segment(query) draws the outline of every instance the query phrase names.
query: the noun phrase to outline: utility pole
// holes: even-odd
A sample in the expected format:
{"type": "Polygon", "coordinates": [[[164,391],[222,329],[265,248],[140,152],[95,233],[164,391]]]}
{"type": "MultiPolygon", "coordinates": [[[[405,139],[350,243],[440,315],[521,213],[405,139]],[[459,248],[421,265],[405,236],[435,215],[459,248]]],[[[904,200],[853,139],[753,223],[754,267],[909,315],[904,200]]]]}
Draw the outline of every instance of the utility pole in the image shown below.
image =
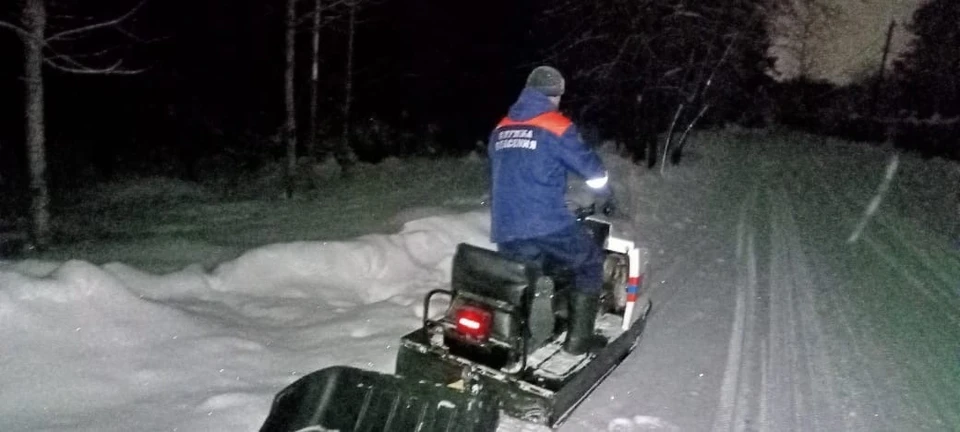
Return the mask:
{"type": "Polygon", "coordinates": [[[870,110],[870,118],[873,118],[877,112],[877,107],[879,100],[879,93],[883,84],[887,60],[889,54],[893,33],[896,26],[896,20],[891,20],[887,32],[886,39],[878,72],[872,91],[870,110]]]}

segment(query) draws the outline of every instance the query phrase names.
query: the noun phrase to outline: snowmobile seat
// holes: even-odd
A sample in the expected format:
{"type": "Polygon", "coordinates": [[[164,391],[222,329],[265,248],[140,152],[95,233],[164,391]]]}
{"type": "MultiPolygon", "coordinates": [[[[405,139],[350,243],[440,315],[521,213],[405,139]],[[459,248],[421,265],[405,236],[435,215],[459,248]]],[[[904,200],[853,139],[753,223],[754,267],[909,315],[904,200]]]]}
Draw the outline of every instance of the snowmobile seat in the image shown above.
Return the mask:
{"type": "MultiPolygon", "coordinates": [[[[538,264],[509,259],[494,251],[463,243],[458,246],[454,259],[451,285],[455,300],[463,292],[473,294],[472,299],[479,297],[503,302],[513,307],[513,313],[490,303],[495,308],[491,332],[498,340],[516,343],[524,336],[522,327],[525,323],[539,323],[552,322],[550,306],[546,310],[533,302],[534,294],[538,292],[544,293],[544,299],[552,298],[553,282],[549,277],[544,276],[542,269],[538,264]]],[[[545,338],[539,324],[534,328],[529,329],[534,344],[545,338]]]]}
{"type": "Polygon", "coordinates": [[[494,251],[467,244],[460,244],[454,258],[452,280],[452,288],[454,292],[464,291],[506,302],[517,307],[522,307],[525,303],[528,287],[536,283],[537,279],[543,276],[542,272],[538,266],[528,263],[507,258],[494,251]]]}

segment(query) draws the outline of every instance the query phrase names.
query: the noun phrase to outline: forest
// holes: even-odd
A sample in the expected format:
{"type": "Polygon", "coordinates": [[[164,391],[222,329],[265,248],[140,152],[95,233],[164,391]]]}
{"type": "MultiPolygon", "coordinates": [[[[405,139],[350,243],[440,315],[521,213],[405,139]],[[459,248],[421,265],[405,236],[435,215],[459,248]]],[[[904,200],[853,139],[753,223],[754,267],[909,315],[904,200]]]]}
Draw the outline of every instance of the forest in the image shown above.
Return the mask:
{"type": "Polygon", "coordinates": [[[0,7],[0,123],[0,231],[28,225],[33,244],[40,247],[54,241],[51,217],[61,200],[77,189],[130,176],[170,176],[198,183],[225,175],[240,189],[245,176],[272,164],[285,167],[284,195],[297,194],[296,174],[306,166],[332,158],[348,176],[352,165],[395,158],[456,156],[481,149],[490,130],[516,96],[529,69],[547,63],[564,71],[569,83],[562,110],[581,126],[584,139],[592,144],[611,139],[639,165],[681,164],[685,139],[690,130],[735,125],[748,128],[792,128],[827,136],[882,144],[932,157],[960,160],[960,3],[949,0],[924,1],[908,22],[892,22],[888,32],[908,32],[913,36],[905,52],[893,56],[887,48],[853,82],[837,83],[810,75],[812,31],[830,27],[837,8],[827,0],[724,0],[697,2],[669,0],[493,1],[470,5],[432,0],[267,0],[205,1],[107,0],[95,3],[51,0],[15,0],[0,7]],[[775,52],[793,57],[799,67],[789,78],[775,68],[775,52]]]}

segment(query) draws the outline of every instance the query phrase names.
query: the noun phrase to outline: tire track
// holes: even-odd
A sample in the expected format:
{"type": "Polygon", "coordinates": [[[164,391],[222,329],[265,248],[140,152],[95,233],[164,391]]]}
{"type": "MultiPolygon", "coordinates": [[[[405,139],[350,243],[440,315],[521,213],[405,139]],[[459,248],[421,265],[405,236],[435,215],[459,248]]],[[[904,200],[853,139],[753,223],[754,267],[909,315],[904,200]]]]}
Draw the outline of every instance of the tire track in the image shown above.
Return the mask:
{"type": "MultiPolygon", "coordinates": [[[[958,303],[945,284],[943,284],[943,289],[937,289],[937,284],[928,283],[912,272],[904,262],[896,257],[892,250],[893,246],[879,241],[868,234],[863,240],[870,248],[873,254],[883,261],[892,270],[896,271],[913,288],[929,300],[926,306],[934,306],[952,325],[954,329],[960,327],[960,314],[952,312],[960,307],[953,303],[958,303]]],[[[941,331],[946,332],[948,328],[941,328],[941,331]]]]}
{"type": "Polygon", "coordinates": [[[829,347],[829,338],[822,324],[816,296],[818,275],[806,253],[801,229],[794,216],[794,209],[785,187],[775,182],[769,186],[760,186],[783,174],[762,169],[753,173],[754,183],[740,202],[736,240],[736,297],[728,345],[727,357],[712,431],[801,431],[867,430],[857,416],[848,416],[841,395],[853,391],[839,379],[829,347]]]}
{"type": "MultiPolygon", "coordinates": [[[[935,359],[950,358],[949,347],[941,346],[937,348],[947,348],[947,353],[936,353],[932,347],[940,344],[936,341],[946,341],[951,339],[951,329],[956,330],[960,324],[955,316],[948,314],[944,316],[951,321],[951,325],[943,326],[937,325],[927,326],[922,323],[918,324],[926,331],[937,334],[935,340],[931,340],[929,335],[917,334],[909,349],[920,354],[898,366],[908,373],[907,381],[914,384],[905,390],[901,390],[905,399],[911,400],[916,407],[915,412],[923,412],[919,399],[926,399],[926,407],[934,410],[939,418],[948,419],[951,424],[960,424],[960,418],[957,414],[956,406],[936,395],[950,394],[957,391],[957,376],[950,377],[949,373],[943,374],[944,366],[935,359]],[[915,389],[921,390],[922,394],[915,394],[915,389]]],[[[926,285],[908,271],[891,255],[883,251],[879,243],[867,237],[868,242],[876,255],[891,269],[899,270],[904,279],[914,288],[919,290],[930,301],[916,306],[918,310],[941,303],[927,290],[922,288],[926,285]]],[[[893,345],[901,345],[894,340],[893,345]]],[[[888,356],[892,359],[899,356],[888,356]]]]}
{"type": "MultiPolygon", "coordinates": [[[[921,289],[924,294],[933,301],[956,326],[960,327],[960,300],[952,291],[958,275],[950,275],[945,271],[952,263],[954,267],[960,268],[956,260],[946,253],[942,253],[944,265],[938,266],[933,264],[941,260],[931,255],[926,249],[931,247],[942,251],[948,240],[932,238],[928,235],[923,238],[908,238],[902,227],[905,223],[902,218],[896,217],[889,211],[876,213],[871,219],[873,223],[868,225],[874,235],[864,235],[863,240],[894,269],[898,271],[915,287],[921,289]],[[908,270],[912,267],[922,267],[926,282],[908,270]],[[896,246],[906,248],[906,253],[896,254],[896,246]],[[880,243],[877,238],[894,240],[880,243]],[[903,261],[897,261],[894,256],[898,257],[903,261]]],[[[834,191],[827,191],[835,203],[841,203],[843,198],[849,203],[859,202],[862,198],[852,195],[849,190],[840,192],[834,191]]],[[[924,234],[921,230],[913,229],[914,233],[924,234]]]]}
{"type": "MultiPolygon", "coordinates": [[[[871,389],[872,397],[871,404],[876,418],[891,421],[893,415],[908,423],[932,421],[942,425],[944,420],[956,425],[960,420],[953,402],[943,400],[942,395],[956,395],[958,378],[950,374],[950,367],[936,361],[938,359],[957,362],[948,351],[952,348],[929,340],[931,331],[942,342],[956,339],[958,320],[949,303],[944,304],[943,291],[929,288],[926,280],[914,274],[906,264],[913,263],[916,257],[909,254],[901,257],[910,261],[905,262],[893,254],[893,245],[879,239],[898,239],[897,235],[877,236],[891,231],[887,215],[880,215],[873,230],[868,230],[861,239],[866,247],[859,249],[875,258],[869,262],[881,262],[887,269],[877,268],[900,278],[907,286],[898,285],[896,277],[881,279],[888,288],[900,288],[878,298],[873,293],[860,298],[861,303],[855,305],[845,296],[835,295],[834,299],[844,308],[837,309],[842,320],[852,311],[863,310],[865,298],[875,309],[861,318],[868,320],[853,326],[847,324],[848,338],[854,345],[866,345],[869,356],[858,356],[860,364],[851,369],[865,379],[866,383],[871,389]],[[924,331],[917,340],[907,342],[901,338],[889,338],[895,334],[891,329],[882,332],[887,338],[887,344],[881,345],[876,331],[889,323],[877,318],[896,318],[898,323],[913,323],[921,318],[920,310],[937,313],[951,322],[949,326],[920,324],[924,331]],[[948,352],[938,354],[932,350],[933,345],[948,352]],[[923,413],[932,411],[937,419],[926,418],[923,413]],[[903,288],[910,288],[922,296],[911,295],[903,288]],[[910,361],[893,362],[906,356],[910,361]],[[878,390],[882,385],[888,389],[885,393],[878,390]],[[896,305],[897,309],[886,311],[890,305],[896,305]],[[880,368],[876,373],[868,370],[880,368]]],[[[856,210],[849,208],[854,201],[846,194],[838,193],[820,180],[812,184],[822,191],[830,206],[841,213],[842,220],[855,220],[856,210]]],[[[843,255],[853,256],[857,249],[840,250],[843,255]]],[[[928,261],[914,263],[925,269],[928,261]]],[[[854,285],[849,288],[863,289],[867,287],[854,285]]],[[[860,276],[865,281],[871,281],[868,277],[860,276]]],[[[876,268],[876,264],[870,264],[869,268],[876,268]]]]}
{"type": "MultiPolygon", "coordinates": [[[[938,252],[942,255],[938,257],[921,247],[917,240],[908,238],[900,228],[882,221],[885,228],[896,236],[898,241],[909,249],[909,251],[919,264],[924,266],[925,270],[937,278],[939,282],[939,294],[950,306],[945,309],[949,311],[960,310],[960,299],[951,288],[960,280],[960,260],[955,252],[947,251],[941,246],[938,252]]],[[[925,245],[935,244],[937,242],[930,239],[925,245]]]]}
{"type": "Polygon", "coordinates": [[[755,228],[750,222],[753,209],[756,205],[759,188],[758,183],[754,185],[741,204],[737,230],[737,246],[736,250],[737,272],[735,308],[728,346],[727,358],[719,396],[718,409],[712,429],[716,432],[738,430],[743,430],[739,427],[744,417],[745,390],[744,377],[740,374],[744,368],[744,348],[747,343],[748,326],[752,334],[755,319],[754,310],[754,302],[756,298],[757,276],[757,267],[755,249],[755,228]]]}
{"type": "Polygon", "coordinates": [[[960,301],[955,294],[951,292],[951,283],[956,283],[957,279],[951,280],[932,265],[929,258],[925,259],[925,253],[914,243],[900,234],[883,216],[877,219],[877,233],[868,233],[863,239],[876,255],[884,260],[890,267],[896,271],[915,288],[921,291],[955,327],[960,327],[960,305],[960,301]],[[908,254],[896,254],[895,248],[898,244],[908,248],[908,254]],[[913,267],[921,267],[927,277],[923,278],[909,269],[913,267]],[[890,238],[898,243],[880,242],[882,238],[890,238]],[[938,280],[932,282],[930,274],[938,280]],[[886,236],[881,234],[891,234],[886,236]]]}
{"type": "Polygon", "coordinates": [[[777,220],[778,207],[771,201],[769,218],[771,225],[770,264],[768,269],[770,285],[768,289],[768,324],[767,343],[769,347],[767,362],[769,374],[768,387],[763,389],[764,395],[772,401],[767,404],[777,409],[766,416],[768,423],[761,426],[763,430],[815,430],[803,424],[802,419],[798,418],[799,413],[805,412],[802,384],[804,376],[797,376],[801,369],[798,363],[801,356],[798,349],[799,339],[797,335],[799,323],[793,306],[793,289],[784,234],[777,220]]]}
{"type": "MultiPolygon", "coordinates": [[[[746,306],[744,319],[743,354],[740,363],[739,381],[735,414],[733,418],[733,425],[735,430],[749,430],[759,414],[759,401],[763,399],[759,391],[760,371],[764,366],[761,362],[763,358],[757,355],[760,349],[757,343],[758,337],[762,323],[758,321],[758,290],[762,283],[759,271],[759,264],[756,248],[758,233],[756,224],[748,232],[746,258],[746,289],[743,293],[746,306]]],[[[759,204],[760,190],[756,184],[753,195],[753,204],[749,207],[755,210],[759,204]]]]}
{"type": "MultiPolygon", "coordinates": [[[[778,267],[781,275],[771,277],[771,282],[780,286],[771,286],[771,319],[775,319],[777,309],[788,313],[793,330],[790,334],[794,355],[791,359],[792,370],[793,424],[798,430],[837,430],[841,428],[848,430],[852,426],[838,409],[840,386],[827,349],[826,335],[820,322],[820,316],[816,308],[817,301],[814,295],[817,287],[813,275],[813,267],[801,242],[801,231],[794,217],[795,211],[783,185],[778,185],[770,195],[772,199],[771,254],[773,258],[771,273],[776,272],[778,267]],[[782,303],[774,301],[773,297],[777,291],[787,291],[782,303]]],[[[771,330],[769,337],[773,338],[778,336],[771,330]]]]}
{"type": "MultiPolygon", "coordinates": [[[[819,294],[825,297],[823,315],[836,324],[835,328],[840,332],[836,339],[834,349],[839,352],[833,364],[864,387],[858,389],[849,382],[844,383],[846,396],[843,400],[843,407],[850,412],[846,419],[856,430],[871,430],[870,425],[877,426],[875,422],[883,423],[881,430],[891,430],[892,426],[887,417],[874,416],[872,422],[863,419],[862,414],[882,412],[882,403],[887,393],[880,390],[881,382],[902,380],[902,371],[883,367],[879,371],[861,366],[875,363],[874,359],[886,358],[887,354],[868,331],[863,321],[853,321],[857,318],[870,320],[869,316],[854,316],[862,309],[854,304],[850,296],[839,289],[846,287],[842,284],[825,285],[834,281],[821,280],[819,294]]],[[[817,196],[830,198],[833,208],[840,208],[832,197],[830,188],[816,180],[812,185],[823,193],[817,196]]],[[[811,191],[795,190],[790,191],[796,198],[811,191]]]]}
{"type": "Polygon", "coordinates": [[[891,234],[896,237],[897,241],[908,248],[919,264],[923,266],[929,273],[933,275],[945,286],[955,283],[960,276],[960,271],[956,271],[951,275],[949,268],[960,269],[960,261],[951,253],[945,249],[950,240],[928,238],[911,238],[907,236],[901,223],[884,213],[878,216],[877,222],[891,234]],[[933,247],[941,256],[935,256],[922,246],[933,247]]]}

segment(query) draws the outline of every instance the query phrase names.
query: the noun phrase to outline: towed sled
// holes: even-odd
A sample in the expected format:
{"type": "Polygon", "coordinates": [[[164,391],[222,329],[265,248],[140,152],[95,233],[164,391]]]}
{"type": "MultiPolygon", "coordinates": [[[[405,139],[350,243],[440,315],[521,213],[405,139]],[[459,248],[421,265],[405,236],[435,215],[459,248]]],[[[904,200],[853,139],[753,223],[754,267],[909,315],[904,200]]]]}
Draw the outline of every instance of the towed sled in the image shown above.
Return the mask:
{"type": "Polygon", "coordinates": [[[593,205],[577,210],[578,221],[605,250],[604,289],[594,331],[608,341],[603,347],[581,355],[572,355],[561,349],[567,332],[572,275],[567,270],[542,263],[513,261],[496,252],[468,244],[459,244],[453,262],[451,290],[433,290],[425,296],[422,326],[401,338],[394,376],[342,366],[323,369],[299,379],[277,394],[261,432],[376,431],[495,431],[502,415],[549,427],[557,427],[639,343],[651,305],[642,287],[649,253],[618,233],[611,219],[595,214],[593,205]],[[443,313],[431,308],[442,299],[447,299],[443,313]]]}

